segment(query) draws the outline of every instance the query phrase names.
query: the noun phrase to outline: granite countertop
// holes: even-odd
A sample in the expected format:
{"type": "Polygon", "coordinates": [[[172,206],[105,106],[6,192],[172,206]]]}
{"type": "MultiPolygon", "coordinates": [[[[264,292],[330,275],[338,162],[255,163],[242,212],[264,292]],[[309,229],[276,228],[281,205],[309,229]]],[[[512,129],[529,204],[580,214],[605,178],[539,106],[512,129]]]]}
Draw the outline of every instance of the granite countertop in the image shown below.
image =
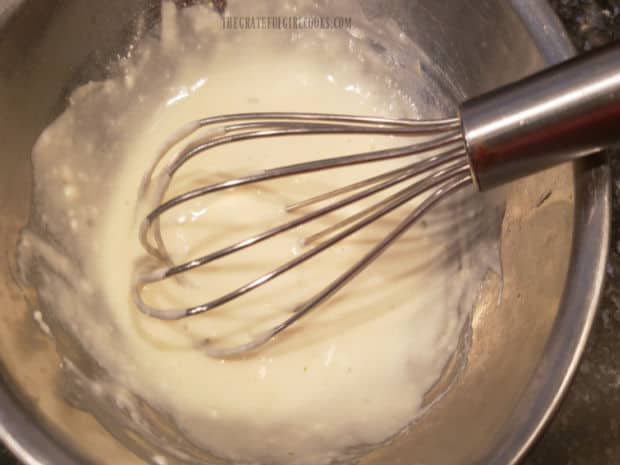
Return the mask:
{"type": "MultiPolygon", "coordinates": [[[[522,465],[620,465],[620,227],[620,159],[611,158],[613,185],[613,219],[610,258],[607,270],[607,279],[598,315],[585,354],[573,383],[557,414],[545,432],[524,461],[522,465]]],[[[620,0],[549,0],[564,23],[578,49],[582,51],[597,47],[620,37],[620,0]]],[[[8,452],[0,446],[0,465],[20,465],[8,452]]]]}

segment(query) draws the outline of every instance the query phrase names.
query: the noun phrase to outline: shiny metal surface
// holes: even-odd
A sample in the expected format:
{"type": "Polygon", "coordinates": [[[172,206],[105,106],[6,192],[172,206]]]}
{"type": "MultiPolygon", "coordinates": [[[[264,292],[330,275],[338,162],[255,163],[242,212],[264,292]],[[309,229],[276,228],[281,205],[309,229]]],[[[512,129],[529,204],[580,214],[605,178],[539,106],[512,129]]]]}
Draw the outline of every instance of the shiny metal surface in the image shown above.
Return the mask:
{"type": "MultiPolygon", "coordinates": [[[[489,276],[475,314],[467,367],[452,390],[419,422],[389,446],[373,452],[361,462],[365,465],[416,464],[438,465],[513,464],[525,452],[556,407],[576,367],[591,325],[602,282],[608,241],[609,213],[608,171],[600,159],[552,169],[507,187],[508,202],[501,243],[505,283],[500,296],[498,279],[489,276]]],[[[130,442],[108,417],[123,414],[113,407],[95,412],[105,428],[90,413],[74,407],[88,405],[73,397],[67,404],[63,387],[67,379],[54,344],[42,334],[31,316],[37,301],[29,290],[20,288],[14,280],[13,252],[19,229],[28,221],[31,190],[29,151],[36,136],[62,108],[62,100],[77,84],[106,75],[108,61],[123,50],[139,23],[133,21],[143,10],[156,19],[156,2],[119,0],[44,2],[25,0],[9,15],[0,16],[0,200],[0,242],[3,257],[0,261],[0,366],[0,437],[28,465],[144,464],[150,462],[157,449],[151,444],[130,442]]],[[[457,102],[505,84],[570,56],[573,50],[545,1],[527,0],[363,1],[359,10],[369,17],[392,17],[422,52],[420,69],[407,61],[407,53],[400,55],[405,70],[421,69],[415,81],[429,88],[417,103],[433,102],[422,114],[430,118],[451,114],[457,102]]],[[[81,352],[57,336],[57,344],[78,363],[81,352]]]]}
{"type": "Polygon", "coordinates": [[[475,180],[482,191],[556,164],[598,152],[606,147],[619,142],[620,126],[620,44],[613,44],[599,50],[585,54],[518,82],[467,101],[463,105],[460,112],[464,134],[475,180]]]}

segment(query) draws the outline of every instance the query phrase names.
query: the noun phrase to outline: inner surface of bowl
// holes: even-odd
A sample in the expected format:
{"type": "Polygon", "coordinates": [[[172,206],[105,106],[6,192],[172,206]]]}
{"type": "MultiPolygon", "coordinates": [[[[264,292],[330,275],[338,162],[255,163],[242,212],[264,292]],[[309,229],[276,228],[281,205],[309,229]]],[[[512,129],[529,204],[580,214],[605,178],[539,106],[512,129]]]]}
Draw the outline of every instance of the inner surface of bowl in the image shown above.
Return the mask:
{"type": "MultiPolygon", "coordinates": [[[[445,396],[403,435],[363,459],[364,464],[420,463],[442,465],[484,463],[503,464],[518,456],[564,387],[585,338],[598,291],[606,241],[607,203],[606,170],[595,164],[559,167],[506,186],[507,201],[501,236],[501,275],[489,272],[475,309],[466,367],[445,396]],[[567,284],[578,277],[585,288],[578,298],[566,294],[567,284]],[[588,225],[592,237],[585,248],[582,229],[588,225]],[[587,279],[579,274],[589,267],[594,272],[587,279]]],[[[30,150],[37,136],[65,106],[67,97],[76,86],[111,75],[110,63],[124,54],[136,36],[159,21],[159,2],[146,0],[72,1],[61,2],[24,2],[0,23],[0,141],[0,241],[5,259],[0,262],[0,307],[5,313],[0,329],[0,355],[4,384],[13,397],[0,396],[0,415],[9,444],[32,463],[140,463],[163,460],[154,446],[123,427],[118,418],[129,415],[120,404],[98,412],[99,422],[84,408],[67,360],[78,363],[89,358],[60,333],[52,341],[38,326],[36,293],[20,284],[15,275],[14,253],[20,230],[29,220],[31,189],[30,150]],[[66,357],[62,364],[56,348],[66,357]]],[[[454,116],[458,102],[536,71],[553,59],[563,58],[559,49],[545,55],[523,21],[527,16],[526,1],[517,9],[500,0],[454,0],[448,3],[431,0],[365,0],[357,2],[318,2],[318,14],[351,16],[353,24],[375,25],[372,40],[398,63],[394,78],[409,90],[422,117],[454,116]],[[385,27],[399,27],[410,39],[402,43],[386,42],[385,27]]],[[[264,15],[279,14],[278,3],[253,6],[264,15]]],[[[79,369],[89,372],[86,361],[79,369]]],[[[165,463],[185,463],[179,458],[165,463]]]]}

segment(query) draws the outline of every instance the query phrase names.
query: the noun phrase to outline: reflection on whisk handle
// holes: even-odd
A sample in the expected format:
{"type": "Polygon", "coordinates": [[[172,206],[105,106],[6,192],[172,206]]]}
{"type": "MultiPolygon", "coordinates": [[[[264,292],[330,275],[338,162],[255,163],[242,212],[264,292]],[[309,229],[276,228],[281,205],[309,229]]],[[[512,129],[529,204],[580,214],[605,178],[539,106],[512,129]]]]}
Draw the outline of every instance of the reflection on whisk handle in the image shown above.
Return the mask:
{"type": "Polygon", "coordinates": [[[582,55],[517,82],[472,99],[462,105],[460,114],[475,182],[481,191],[555,164],[595,153],[620,141],[620,43],[616,43],[599,50],[582,55]]]}

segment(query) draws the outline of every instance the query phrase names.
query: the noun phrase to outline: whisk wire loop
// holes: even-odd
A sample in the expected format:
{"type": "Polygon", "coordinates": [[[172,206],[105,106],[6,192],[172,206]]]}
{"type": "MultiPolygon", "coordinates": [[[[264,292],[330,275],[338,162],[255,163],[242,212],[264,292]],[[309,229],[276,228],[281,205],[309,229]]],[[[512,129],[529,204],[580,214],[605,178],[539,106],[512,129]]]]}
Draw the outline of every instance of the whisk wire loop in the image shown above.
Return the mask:
{"type": "Polygon", "coordinates": [[[276,326],[255,336],[250,342],[234,347],[216,348],[211,341],[206,341],[205,349],[210,355],[222,357],[238,355],[261,346],[294,323],[344,286],[375,260],[428,210],[451,193],[473,183],[458,118],[424,121],[307,113],[248,113],[207,118],[187,124],[165,141],[143,178],[139,189],[138,200],[151,199],[152,208],[140,225],[139,237],[144,249],[160,264],[147,270],[137,269],[131,297],[139,310],[147,315],[164,320],[175,320],[208,312],[263,286],[397,209],[421,196],[426,195],[396,228],[352,266],[313,297],[295,308],[292,315],[276,326]],[[348,166],[411,157],[412,163],[288,205],[285,212],[292,213],[326,201],[325,205],[270,229],[205,255],[176,265],[167,252],[160,225],[161,216],[168,211],[193,199],[240,186],[348,166]],[[402,146],[343,156],[326,158],[269,169],[193,189],[164,201],[175,173],[193,157],[222,145],[255,139],[288,136],[329,135],[346,134],[387,135],[401,138],[427,136],[424,140],[402,146]],[[350,216],[304,239],[302,244],[307,250],[283,264],[210,301],[187,308],[158,308],[147,303],[142,296],[144,287],[174,277],[179,278],[196,267],[201,267],[391,188],[401,184],[406,186],[350,216]],[[174,148],[197,131],[204,131],[175,153],[165,167],[158,168],[174,148]]]}

